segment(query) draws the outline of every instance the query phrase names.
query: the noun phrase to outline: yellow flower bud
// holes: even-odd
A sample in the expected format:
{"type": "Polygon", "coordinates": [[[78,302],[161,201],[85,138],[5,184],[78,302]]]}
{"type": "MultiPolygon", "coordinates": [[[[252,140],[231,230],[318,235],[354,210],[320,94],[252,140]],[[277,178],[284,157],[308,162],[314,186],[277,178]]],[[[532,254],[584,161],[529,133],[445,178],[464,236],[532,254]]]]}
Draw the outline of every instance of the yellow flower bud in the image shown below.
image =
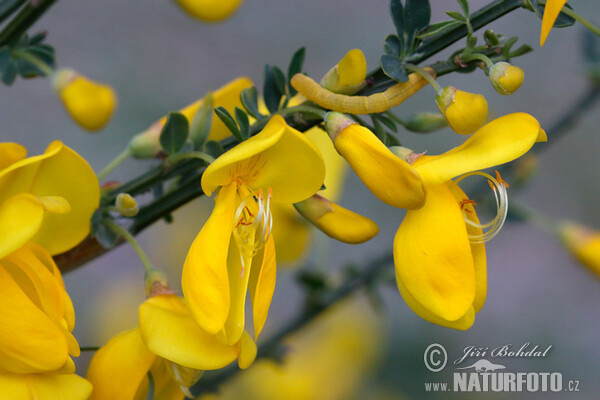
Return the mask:
{"type": "Polygon", "coordinates": [[[116,207],[118,212],[122,215],[126,217],[133,217],[138,214],[139,209],[138,205],[135,199],[130,195],[126,193],[119,193],[116,199],[116,207]]]}
{"type": "Polygon", "coordinates": [[[559,234],[562,242],[569,252],[580,262],[600,276],[600,232],[591,229],[573,222],[563,222],[559,228],[559,234]]]}
{"type": "Polygon", "coordinates": [[[83,128],[91,131],[95,131],[104,127],[110,119],[117,104],[116,94],[110,86],[95,82],[79,74],[75,71],[71,69],[61,69],[54,74],[53,81],[53,86],[70,116],[83,128]]]}
{"type": "Polygon", "coordinates": [[[506,62],[498,62],[491,67],[489,71],[489,78],[495,90],[502,95],[509,95],[517,91],[523,82],[524,78],[524,71],[520,68],[512,65],[506,62]]]}
{"type": "Polygon", "coordinates": [[[345,243],[354,244],[362,243],[371,239],[377,235],[379,231],[378,226],[371,220],[344,208],[318,195],[313,196],[301,202],[293,204],[297,211],[309,221],[326,234],[331,237],[345,243]]]}
{"type": "Polygon", "coordinates": [[[484,96],[458,90],[454,87],[449,86],[443,89],[441,93],[436,96],[436,102],[441,113],[443,114],[451,128],[457,133],[467,135],[473,133],[483,125],[487,117],[487,102],[484,96]]]}
{"type": "Polygon", "coordinates": [[[319,85],[335,93],[348,94],[353,94],[357,92],[365,86],[365,80],[367,72],[367,66],[365,57],[362,51],[358,49],[352,49],[341,59],[339,63],[329,70],[321,80],[319,85]]]}
{"type": "Polygon", "coordinates": [[[193,17],[206,22],[218,22],[227,18],[233,14],[238,8],[242,2],[242,0],[177,0],[178,5],[183,8],[186,13],[193,17]]]}

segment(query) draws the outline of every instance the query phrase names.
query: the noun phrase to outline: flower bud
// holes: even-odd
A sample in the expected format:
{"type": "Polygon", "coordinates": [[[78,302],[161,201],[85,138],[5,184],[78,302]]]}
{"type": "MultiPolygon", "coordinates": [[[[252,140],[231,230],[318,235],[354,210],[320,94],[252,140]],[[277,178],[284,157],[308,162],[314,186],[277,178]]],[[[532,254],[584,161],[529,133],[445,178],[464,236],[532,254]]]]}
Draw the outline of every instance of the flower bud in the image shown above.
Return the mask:
{"type": "Polygon", "coordinates": [[[206,22],[218,22],[227,18],[235,12],[242,2],[242,0],[177,0],[177,2],[182,9],[191,16],[206,22]]]}
{"type": "Polygon", "coordinates": [[[83,128],[91,131],[95,131],[104,127],[110,119],[117,103],[116,96],[113,90],[110,86],[95,82],[79,74],[75,71],[71,69],[61,69],[54,74],[53,79],[53,86],[70,116],[83,128]]]}
{"type": "Polygon", "coordinates": [[[170,288],[168,284],[167,279],[163,271],[155,268],[152,268],[146,272],[145,277],[145,285],[146,297],[149,298],[160,295],[175,294],[175,292],[170,288]]]}
{"type": "Polygon", "coordinates": [[[591,229],[573,222],[562,222],[559,227],[559,234],[562,242],[569,252],[580,262],[600,276],[600,232],[591,229]]]}
{"type": "Polygon", "coordinates": [[[367,72],[367,67],[366,60],[362,51],[358,49],[352,49],[341,59],[339,63],[329,70],[321,80],[320,85],[329,90],[336,93],[347,94],[349,95],[357,92],[365,86],[365,80],[367,72]]]}
{"type": "Polygon", "coordinates": [[[146,130],[134,136],[129,142],[128,149],[132,157],[137,158],[152,158],[157,156],[162,151],[162,147],[160,143],[160,135],[164,124],[162,120],[154,123],[146,130]]]}
{"type": "Polygon", "coordinates": [[[301,202],[293,204],[299,213],[327,235],[344,243],[355,244],[366,242],[378,234],[379,230],[378,226],[371,220],[344,208],[318,195],[313,196],[301,202]]]}
{"type": "Polygon", "coordinates": [[[421,153],[416,153],[411,149],[401,146],[390,146],[390,151],[398,157],[406,162],[411,165],[420,157],[425,154],[425,152],[421,153]]]}
{"type": "Polygon", "coordinates": [[[405,120],[403,126],[408,130],[413,132],[422,133],[429,133],[440,129],[447,126],[447,122],[445,118],[438,113],[426,112],[412,114],[408,119],[405,120]]]}
{"type": "Polygon", "coordinates": [[[134,198],[130,195],[126,193],[118,193],[117,197],[115,202],[117,210],[122,216],[128,217],[132,217],[136,216],[139,210],[138,204],[134,198]]]}
{"type": "Polygon", "coordinates": [[[524,71],[520,68],[512,65],[506,62],[498,62],[491,67],[489,71],[489,78],[495,90],[502,95],[509,95],[517,91],[523,82],[524,78],[524,71]]]}
{"type": "Polygon", "coordinates": [[[447,121],[450,126],[456,133],[468,135],[474,132],[483,125],[487,117],[487,102],[484,96],[458,90],[454,87],[450,86],[443,89],[441,93],[436,96],[436,102],[440,111],[447,121]]]}

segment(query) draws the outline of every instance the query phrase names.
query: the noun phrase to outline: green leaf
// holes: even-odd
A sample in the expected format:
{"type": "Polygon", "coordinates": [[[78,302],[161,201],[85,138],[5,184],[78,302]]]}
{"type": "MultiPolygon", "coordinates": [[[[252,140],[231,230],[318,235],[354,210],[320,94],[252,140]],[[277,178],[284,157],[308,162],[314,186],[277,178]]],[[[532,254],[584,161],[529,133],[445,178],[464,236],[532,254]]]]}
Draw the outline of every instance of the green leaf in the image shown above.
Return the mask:
{"type": "MultiPolygon", "coordinates": [[[[561,12],[558,16],[553,25],[554,28],[558,28],[567,27],[573,25],[576,21],[575,19],[561,12]]],[[[538,4],[535,0],[530,2],[534,5],[534,11],[538,16],[541,20],[543,17],[544,10],[546,5],[538,4]]],[[[573,9],[568,3],[564,6],[573,9]]]]}
{"type": "Polygon", "coordinates": [[[533,48],[530,46],[526,44],[523,44],[517,49],[509,54],[509,58],[518,57],[533,51],[533,48]]]}
{"type": "Polygon", "coordinates": [[[474,49],[477,44],[478,39],[477,37],[473,35],[469,35],[467,38],[467,48],[470,49],[474,49]]]}
{"type": "Polygon", "coordinates": [[[452,18],[456,20],[461,22],[466,23],[467,20],[466,19],[462,14],[456,11],[446,11],[446,14],[452,18]]]}
{"type": "Polygon", "coordinates": [[[373,114],[371,118],[375,118],[379,121],[385,125],[391,130],[394,132],[398,132],[398,129],[396,123],[389,117],[384,114],[373,114]]]}
{"type": "Polygon", "coordinates": [[[247,113],[251,115],[256,119],[261,119],[265,117],[259,112],[258,105],[258,93],[256,87],[252,86],[252,87],[244,89],[241,93],[240,98],[242,104],[247,113]]]}
{"type": "Polygon", "coordinates": [[[210,140],[204,145],[204,151],[215,159],[222,155],[225,151],[222,145],[218,141],[210,140]]]}
{"type": "Polygon", "coordinates": [[[229,129],[239,142],[242,142],[246,139],[242,135],[234,119],[231,115],[225,108],[221,107],[214,108],[215,113],[225,125],[229,129]]]}
{"type": "Polygon", "coordinates": [[[499,39],[498,37],[492,29],[487,29],[484,34],[484,39],[486,43],[492,46],[497,46],[499,43],[499,39]]]}
{"type": "Polygon", "coordinates": [[[381,123],[377,119],[372,116],[371,117],[371,121],[372,119],[374,129],[373,133],[387,146],[388,145],[388,141],[387,134],[381,123]]]}
{"type": "Polygon", "coordinates": [[[401,40],[398,36],[391,34],[386,37],[384,41],[384,53],[387,55],[398,58],[402,57],[402,50],[403,44],[401,40]]]}
{"type": "Polygon", "coordinates": [[[190,136],[195,148],[201,148],[204,144],[209,136],[212,125],[213,105],[213,101],[212,92],[208,92],[205,96],[201,105],[194,116],[192,122],[190,129],[190,136]]]}
{"type": "Polygon", "coordinates": [[[104,215],[101,209],[97,209],[92,216],[91,221],[91,236],[95,238],[100,244],[103,248],[108,249],[114,247],[118,243],[119,237],[118,235],[105,225],[103,223],[104,215]]]}
{"type": "Polygon", "coordinates": [[[460,24],[460,22],[455,20],[445,21],[432,24],[428,26],[419,32],[415,37],[419,39],[424,39],[432,37],[437,35],[448,29],[460,24]]]}
{"type": "Polygon", "coordinates": [[[281,78],[277,78],[277,71],[276,67],[272,67],[266,64],[265,69],[265,75],[263,91],[264,100],[267,107],[270,113],[275,113],[279,108],[281,98],[284,94],[284,90],[281,90],[281,85],[277,81],[281,78]]]}
{"type": "Polygon", "coordinates": [[[185,143],[189,135],[189,124],[187,119],[183,114],[176,112],[170,112],[168,115],[167,120],[161,131],[160,138],[160,144],[165,152],[170,155],[177,153],[185,143]]]}
{"type": "Polygon", "coordinates": [[[250,125],[248,115],[241,109],[237,107],[236,107],[234,113],[235,111],[235,116],[238,124],[240,128],[240,132],[243,138],[246,139],[250,137],[250,125]]]}
{"type": "Polygon", "coordinates": [[[288,89],[290,96],[294,96],[297,92],[291,85],[290,81],[292,77],[296,74],[301,72],[304,63],[306,50],[305,47],[302,47],[296,51],[292,57],[291,61],[288,68],[288,73],[287,77],[288,77],[287,83],[288,89]]]}
{"type": "Polygon", "coordinates": [[[408,80],[408,76],[404,70],[402,62],[396,58],[388,55],[384,55],[380,57],[380,64],[384,73],[389,77],[399,82],[405,82],[408,80]]]}
{"type": "Polygon", "coordinates": [[[509,58],[510,53],[513,45],[517,42],[518,38],[516,37],[512,37],[508,39],[503,45],[502,53],[504,57],[509,58]]]}
{"type": "Polygon", "coordinates": [[[390,14],[400,40],[404,37],[404,15],[402,3],[398,0],[390,0],[390,14]]]}
{"type": "Polygon", "coordinates": [[[458,3],[463,11],[464,16],[465,16],[468,18],[470,15],[468,0],[457,0],[458,3]]]}
{"type": "Polygon", "coordinates": [[[389,147],[394,146],[401,146],[401,142],[393,135],[389,133],[386,132],[386,140],[387,144],[389,147]]]}
{"type": "Polygon", "coordinates": [[[431,11],[429,0],[405,0],[404,15],[404,30],[406,34],[406,38],[407,47],[412,47],[412,43],[417,32],[425,27],[430,23],[431,11]]]}

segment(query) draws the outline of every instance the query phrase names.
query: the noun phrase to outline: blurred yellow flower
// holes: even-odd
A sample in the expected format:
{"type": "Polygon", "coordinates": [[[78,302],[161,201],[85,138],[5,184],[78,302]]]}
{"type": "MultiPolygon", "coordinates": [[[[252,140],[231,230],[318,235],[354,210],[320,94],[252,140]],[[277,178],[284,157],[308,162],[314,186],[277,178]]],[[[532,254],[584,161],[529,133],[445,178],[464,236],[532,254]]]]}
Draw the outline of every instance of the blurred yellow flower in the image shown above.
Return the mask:
{"type": "Polygon", "coordinates": [[[217,22],[225,19],[232,15],[238,8],[241,4],[243,0],[177,0],[177,3],[191,16],[200,20],[210,22],[217,22]]]}
{"type": "Polygon", "coordinates": [[[91,80],[71,69],[66,68],[55,72],[53,79],[53,85],[61,100],[65,108],[74,121],[86,130],[94,131],[102,129],[110,120],[117,103],[116,95],[114,91],[110,86],[98,83],[91,80]]]}
{"type": "Polygon", "coordinates": [[[174,295],[159,295],[148,298],[139,308],[139,327],[122,332],[111,339],[93,356],[86,378],[95,385],[91,400],[117,399],[130,400],[146,398],[149,388],[148,372],[154,381],[154,400],[169,400],[182,399],[187,395],[192,398],[188,388],[200,378],[204,370],[223,368],[237,358],[240,368],[246,368],[253,362],[256,355],[256,345],[245,331],[240,340],[232,346],[222,345],[214,335],[209,335],[196,324],[191,317],[183,299],[174,295]]]}
{"type": "Polygon", "coordinates": [[[244,330],[246,292],[252,300],[255,338],[259,335],[265,323],[275,284],[275,247],[270,233],[273,222],[270,206],[271,202],[292,203],[300,201],[317,192],[323,183],[325,172],[324,162],[318,150],[304,135],[287,125],[281,116],[275,115],[260,133],[244,141],[215,160],[204,172],[201,183],[204,192],[209,195],[218,190],[215,200],[215,207],[210,217],[194,241],[185,260],[182,277],[182,287],[185,299],[193,317],[200,327],[211,334],[217,334],[221,341],[230,345],[238,342],[244,330]]]}
{"type": "Polygon", "coordinates": [[[553,26],[563,7],[567,2],[567,0],[547,0],[545,6],[542,23],[540,38],[540,46],[543,46],[553,26]]]}
{"type": "Polygon", "coordinates": [[[596,274],[600,276],[600,232],[573,222],[562,222],[559,227],[560,238],[565,246],[576,259],[596,274]]]}

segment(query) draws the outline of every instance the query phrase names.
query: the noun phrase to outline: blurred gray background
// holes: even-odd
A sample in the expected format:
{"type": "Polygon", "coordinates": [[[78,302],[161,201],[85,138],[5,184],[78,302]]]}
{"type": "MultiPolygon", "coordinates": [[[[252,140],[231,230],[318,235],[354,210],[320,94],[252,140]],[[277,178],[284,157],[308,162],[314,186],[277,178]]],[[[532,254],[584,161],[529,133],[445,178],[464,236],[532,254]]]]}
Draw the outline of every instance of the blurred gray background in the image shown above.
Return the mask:
{"type": "MultiPolygon", "coordinates": [[[[132,136],[169,111],[178,109],[237,76],[248,75],[261,88],[264,63],[286,68],[292,53],[302,45],[307,48],[304,70],[318,79],[351,48],[363,49],[370,69],[376,68],[384,37],[395,30],[388,14],[388,0],[307,0],[301,1],[247,0],[233,17],[221,24],[207,24],[191,19],[171,1],[61,0],[31,30],[48,30],[48,42],[56,47],[58,67],[71,67],[96,80],[111,84],[118,93],[119,104],[112,122],[99,134],[87,134],[70,120],[46,79],[18,81],[11,87],[0,87],[0,140],[22,142],[33,155],[41,152],[53,139],[60,139],[84,156],[98,171],[122,150],[132,136]]],[[[600,343],[600,279],[575,262],[551,236],[529,225],[509,223],[487,247],[489,283],[487,303],[468,332],[459,332],[435,326],[417,317],[405,304],[394,287],[382,288],[389,350],[373,376],[380,386],[407,398],[453,398],[451,394],[424,393],[423,382],[450,381],[451,371],[433,374],[423,366],[423,350],[434,341],[447,347],[451,359],[458,357],[465,346],[521,345],[526,342],[553,347],[547,359],[507,360],[510,371],[560,371],[566,379],[580,379],[580,394],[515,394],[489,393],[455,398],[568,398],[595,399],[600,391],[600,343]]],[[[536,51],[513,61],[525,70],[525,82],[517,94],[507,97],[495,93],[483,72],[441,77],[441,83],[486,95],[492,117],[522,110],[533,115],[547,128],[587,87],[581,47],[582,26],[553,30],[543,50],[539,46],[540,20],[532,13],[519,9],[489,26],[497,32],[520,37],[519,43],[529,43],[536,51]]],[[[574,219],[600,229],[600,171],[598,167],[600,107],[584,116],[570,133],[541,153],[539,176],[514,197],[553,217],[574,219]]],[[[132,249],[125,246],[64,277],[77,311],[76,336],[82,346],[100,345],[118,331],[136,325],[137,306],[143,299],[143,270],[132,249]]],[[[348,262],[359,263],[389,249],[404,213],[376,200],[350,170],[342,204],[375,220],[382,231],[372,242],[358,246],[330,243],[328,268],[335,269],[348,262]]],[[[213,200],[202,198],[175,214],[175,224],[168,226],[161,222],[140,236],[154,262],[167,270],[173,286],[179,288],[180,270],[188,247],[207,217],[213,200]]],[[[280,267],[276,291],[264,336],[278,328],[298,307],[300,294],[295,287],[291,270],[280,267]]],[[[465,140],[449,130],[430,136],[400,132],[404,146],[436,155],[465,140]]],[[[435,111],[433,92],[427,88],[394,112],[403,117],[415,111],[435,111]]],[[[128,161],[109,177],[124,180],[147,169],[153,163],[128,161]]],[[[600,25],[600,3],[573,0],[572,7],[600,25]]],[[[432,0],[432,21],[448,20],[442,11],[460,9],[454,0],[432,0]]],[[[90,355],[84,353],[78,362],[78,372],[83,375],[90,355]]],[[[472,11],[488,2],[470,0],[472,11]]],[[[439,59],[444,59],[454,50],[446,50],[439,59]]]]}

